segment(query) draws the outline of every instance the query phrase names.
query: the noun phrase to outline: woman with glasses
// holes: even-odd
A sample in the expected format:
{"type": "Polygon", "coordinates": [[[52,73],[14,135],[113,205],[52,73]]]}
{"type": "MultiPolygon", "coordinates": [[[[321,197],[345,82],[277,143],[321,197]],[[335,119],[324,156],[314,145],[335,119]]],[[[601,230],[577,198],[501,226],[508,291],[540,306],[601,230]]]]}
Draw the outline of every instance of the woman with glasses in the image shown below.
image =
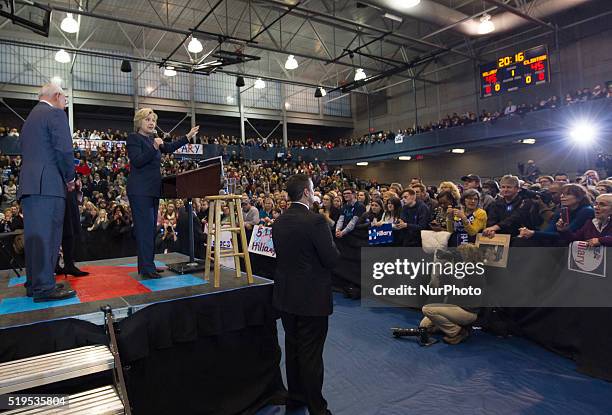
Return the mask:
{"type": "Polygon", "coordinates": [[[587,222],[592,220],[594,216],[594,211],[587,191],[583,186],[576,184],[566,184],[561,189],[561,209],[553,217],[548,227],[540,232],[523,227],[519,229],[519,238],[532,239],[539,242],[543,245],[548,245],[555,246],[563,243],[560,233],[561,229],[570,232],[575,232],[581,228],[587,222]]]}
{"type": "Polygon", "coordinates": [[[598,196],[594,204],[595,217],[591,221],[587,221],[582,227],[575,232],[566,231],[569,227],[562,224],[558,227],[564,241],[568,242],[577,241],[585,241],[590,247],[605,246],[612,246],[612,193],[608,193],[598,196]]]}
{"type": "Polygon", "coordinates": [[[461,208],[457,208],[449,206],[447,209],[447,230],[453,234],[449,240],[449,246],[458,246],[469,243],[475,243],[476,235],[486,227],[487,219],[487,214],[485,210],[480,207],[480,193],[474,189],[466,189],[460,199],[461,208]]]}

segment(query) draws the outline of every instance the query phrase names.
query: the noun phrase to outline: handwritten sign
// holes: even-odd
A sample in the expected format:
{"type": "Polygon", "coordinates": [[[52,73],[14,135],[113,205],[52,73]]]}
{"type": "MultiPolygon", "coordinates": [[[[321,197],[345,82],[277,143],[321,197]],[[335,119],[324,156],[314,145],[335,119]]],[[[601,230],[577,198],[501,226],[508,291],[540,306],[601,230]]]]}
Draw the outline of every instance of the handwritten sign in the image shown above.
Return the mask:
{"type": "MultiPolygon", "coordinates": [[[[220,248],[221,252],[231,250],[232,248],[232,233],[229,231],[222,231],[220,236],[220,248]]],[[[234,270],[235,266],[233,257],[224,257],[220,259],[221,265],[234,270]]],[[[214,252],[215,237],[214,239],[214,232],[211,237],[211,243],[212,249],[214,252]]],[[[205,224],[204,231],[205,234],[208,234],[208,224],[205,224]]]]}
{"type": "Polygon", "coordinates": [[[249,252],[252,253],[266,256],[276,258],[276,256],[272,239],[272,228],[259,225],[255,225],[253,230],[249,244],[248,249],[249,252]]]}

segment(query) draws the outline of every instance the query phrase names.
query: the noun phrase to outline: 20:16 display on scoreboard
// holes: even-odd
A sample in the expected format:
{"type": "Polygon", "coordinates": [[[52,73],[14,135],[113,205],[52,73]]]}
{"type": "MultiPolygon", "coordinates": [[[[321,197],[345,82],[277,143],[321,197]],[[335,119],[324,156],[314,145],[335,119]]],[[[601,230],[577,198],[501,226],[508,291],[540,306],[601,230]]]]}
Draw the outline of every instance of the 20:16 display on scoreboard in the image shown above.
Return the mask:
{"type": "Polygon", "coordinates": [[[496,62],[485,64],[480,66],[481,87],[481,95],[483,98],[501,94],[502,93],[515,91],[522,88],[549,82],[549,57],[546,45],[542,45],[537,47],[510,55],[499,57],[496,62]]]}

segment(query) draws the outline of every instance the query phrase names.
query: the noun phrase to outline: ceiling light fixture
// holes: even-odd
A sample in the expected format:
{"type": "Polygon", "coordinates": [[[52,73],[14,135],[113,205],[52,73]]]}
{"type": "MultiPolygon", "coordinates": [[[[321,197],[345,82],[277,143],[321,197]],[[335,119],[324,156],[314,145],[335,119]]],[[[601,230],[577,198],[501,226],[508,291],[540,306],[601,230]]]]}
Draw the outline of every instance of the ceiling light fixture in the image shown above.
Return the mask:
{"type": "Polygon", "coordinates": [[[354,80],[354,81],[358,81],[366,79],[367,77],[363,69],[362,68],[358,68],[355,73],[354,80]]]}
{"type": "Polygon", "coordinates": [[[451,150],[451,152],[457,154],[461,154],[465,153],[465,149],[461,148],[455,148],[451,150]]]}
{"type": "Polygon", "coordinates": [[[200,41],[192,35],[190,41],[188,45],[188,51],[195,54],[202,52],[203,48],[203,47],[200,41]]]}
{"type": "Polygon", "coordinates": [[[60,27],[64,32],[71,33],[77,33],[79,29],[79,25],[78,21],[74,18],[72,13],[67,13],[67,15],[62,21],[60,27]]]}
{"type": "Polygon", "coordinates": [[[399,156],[398,159],[403,161],[407,161],[411,160],[412,157],[410,156],[399,156]]]}
{"type": "Polygon", "coordinates": [[[259,89],[264,89],[266,85],[265,86],[265,82],[260,78],[257,78],[257,79],[254,84],[254,88],[259,89]]]}
{"type": "Polygon", "coordinates": [[[403,20],[402,18],[393,14],[389,13],[386,13],[382,16],[384,17],[391,20],[401,23],[403,20]]]}
{"type": "Polygon", "coordinates": [[[480,23],[478,28],[478,32],[480,35],[484,35],[492,32],[495,30],[495,26],[493,22],[491,21],[491,17],[488,13],[484,13],[480,19],[480,23]]]}
{"type": "Polygon", "coordinates": [[[175,70],[173,66],[166,66],[164,70],[164,76],[169,77],[173,77],[177,75],[177,71],[175,70]]]}
{"type": "Polygon", "coordinates": [[[289,55],[285,63],[285,69],[289,70],[293,70],[297,68],[298,68],[298,63],[294,56],[295,55],[289,55]]]}
{"type": "Polygon", "coordinates": [[[526,138],[528,139],[523,139],[522,138],[521,143],[526,144],[534,144],[536,143],[536,139],[532,138],[526,138]]]}
{"type": "Polygon", "coordinates": [[[357,162],[356,165],[359,166],[368,166],[369,163],[366,161],[362,161],[364,162],[357,162]]]}
{"type": "Polygon", "coordinates": [[[245,86],[245,82],[244,77],[240,76],[239,75],[236,79],[236,86],[240,88],[245,86]]]}
{"type": "Polygon", "coordinates": [[[71,61],[71,57],[69,53],[67,53],[64,49],[60,49],[55,55],[55,60],[60,63],[68,63],[71,61]]]}

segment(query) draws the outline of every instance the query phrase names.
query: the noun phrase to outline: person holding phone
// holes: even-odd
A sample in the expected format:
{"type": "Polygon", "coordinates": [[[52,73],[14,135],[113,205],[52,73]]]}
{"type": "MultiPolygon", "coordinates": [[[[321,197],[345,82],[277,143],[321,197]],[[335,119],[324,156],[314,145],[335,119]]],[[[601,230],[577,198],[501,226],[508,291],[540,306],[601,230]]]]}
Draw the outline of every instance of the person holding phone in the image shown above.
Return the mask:
{"type": "Polygon", "coordinates": [[[612,193],[607,193],[598,196],[594,204],[595,216],[591,221],[587,221],[582,227],[575,232],[568,232],[569,226],[562,224],[557,226],[565,242],[580,241],[586,241],[589,247],[608,246],[612,246],[612,193]]]}
{"type": "Polygon", "coordinates": [[[583,226],[588,221],[592,220],[594,216],[594,211],[590,199],[586,190],[583,186],[576,184],[566,184],[561,189],[561,209],[553,217],[548,227],[540,231],[532,230],[525,227],[520,228],[519,238],[532,239],[551,245],[559,245],[562,241],[560,231],[562,229],[571,232],[575,232],[583,226]]]}

